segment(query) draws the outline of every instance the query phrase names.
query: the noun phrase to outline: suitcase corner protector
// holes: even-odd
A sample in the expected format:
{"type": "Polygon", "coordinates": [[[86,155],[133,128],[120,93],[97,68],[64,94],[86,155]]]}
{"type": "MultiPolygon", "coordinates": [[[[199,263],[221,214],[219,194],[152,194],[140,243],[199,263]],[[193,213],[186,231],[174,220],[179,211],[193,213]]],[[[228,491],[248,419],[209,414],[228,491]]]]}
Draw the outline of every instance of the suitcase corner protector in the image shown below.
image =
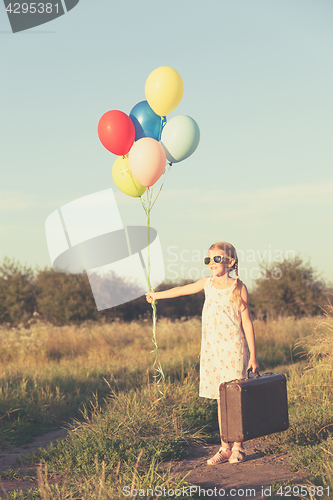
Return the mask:
{"type": "Polygon", "coordinates": [[[222,382],[219,387],[219,391],[221,392],[221,391],[225,390],[226,382],[222,382]]]}

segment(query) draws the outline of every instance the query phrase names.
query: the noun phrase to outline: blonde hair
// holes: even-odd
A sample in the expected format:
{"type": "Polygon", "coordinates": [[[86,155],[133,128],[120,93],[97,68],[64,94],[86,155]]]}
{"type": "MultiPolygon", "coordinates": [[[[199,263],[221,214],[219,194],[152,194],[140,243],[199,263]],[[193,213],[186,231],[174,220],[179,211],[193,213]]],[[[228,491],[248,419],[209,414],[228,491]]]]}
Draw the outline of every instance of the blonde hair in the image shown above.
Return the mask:
{"type": "Polygon", "coordinates": [[[236,250],[232,244],[225,242],[219,242],[212,244],[209,250],[217,249],[222,250],[224,254],[231,258],[235,260],[234,265],[230,269],[230,271],[234,270],[235,272],[237,282],[236,286],[233,291],[233,297],[237,304],[240,309],[244,302],[241,296],[242,282],[239,278],[238,273],[238,258],[236,250]]]}

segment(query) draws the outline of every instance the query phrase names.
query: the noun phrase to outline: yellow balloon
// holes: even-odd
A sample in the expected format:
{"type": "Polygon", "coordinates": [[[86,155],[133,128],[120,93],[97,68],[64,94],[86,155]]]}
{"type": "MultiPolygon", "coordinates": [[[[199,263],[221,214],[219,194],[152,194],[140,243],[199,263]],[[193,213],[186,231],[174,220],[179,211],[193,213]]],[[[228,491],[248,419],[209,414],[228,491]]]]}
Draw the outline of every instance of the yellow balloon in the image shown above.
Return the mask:
{"type": "Polygon", "coordinates": [[[130,196],[135,197],[139,197],[146,191],[146,187],[141,185],[133,175],[129,167],[128,162],[128,155],[124,156],[119,156],[115,161],[112,168],[112,173],[113,179],[118,188],[124,193],[130,196]]]}
{"type": "Polygon", "coordinates": [[[148,103],[155,113],[160,116],[165,116],[175,109],[181,101],[183,95],[184,87],[183,81],[179,73],[173,68],[167,66],[163,66],[156,69],[148,76],[145,87],[145,93],[148,103]]]}

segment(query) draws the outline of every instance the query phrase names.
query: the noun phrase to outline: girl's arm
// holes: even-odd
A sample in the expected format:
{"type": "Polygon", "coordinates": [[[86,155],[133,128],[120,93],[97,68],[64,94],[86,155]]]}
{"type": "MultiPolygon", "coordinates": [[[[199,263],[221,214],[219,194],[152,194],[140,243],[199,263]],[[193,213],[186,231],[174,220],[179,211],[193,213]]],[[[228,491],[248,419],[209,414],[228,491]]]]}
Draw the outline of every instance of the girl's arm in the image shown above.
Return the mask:
{"type": "Polygon", "coordinates": [[[160,299],[172,298],[180,296],[194,294],[199,292],[203,290],[208,277],[204,277],[196,282],[191,284],[186,285],[177,287],[167,290],[159,292],[146,292],[146,300],[150,303],[160,299]]]}
{"type": "Polygon", "coordinates": [[[244,308],[241,312],[242,325],[250,352],[250,358],[248,368],[252,368],[252,372],[254,373],[259,371],[259,365],[256,356],[255,337],[254,333],[253,324],[250,315],[248,301],[248,294],[246,286],[243,283],[241,291],[241,296],[243,300],[243,304],[244,308]]]}

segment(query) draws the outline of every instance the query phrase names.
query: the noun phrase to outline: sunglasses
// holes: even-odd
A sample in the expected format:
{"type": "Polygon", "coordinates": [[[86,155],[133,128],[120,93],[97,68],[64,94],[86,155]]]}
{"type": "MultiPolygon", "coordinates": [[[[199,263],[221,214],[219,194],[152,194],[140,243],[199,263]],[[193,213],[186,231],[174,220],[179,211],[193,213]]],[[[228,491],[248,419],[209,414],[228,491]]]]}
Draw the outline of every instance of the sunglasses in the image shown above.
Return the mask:
{"type": "Polygon", "coordinates": [[[203,260],[204,264],[207,265],[209,265],[213,260],[216,264],[220,264],[221,263],[223,259],[232,259],[232,257],[227,256],[217,255],[212,258],[210,257],[205,257],[203,260]]]}

